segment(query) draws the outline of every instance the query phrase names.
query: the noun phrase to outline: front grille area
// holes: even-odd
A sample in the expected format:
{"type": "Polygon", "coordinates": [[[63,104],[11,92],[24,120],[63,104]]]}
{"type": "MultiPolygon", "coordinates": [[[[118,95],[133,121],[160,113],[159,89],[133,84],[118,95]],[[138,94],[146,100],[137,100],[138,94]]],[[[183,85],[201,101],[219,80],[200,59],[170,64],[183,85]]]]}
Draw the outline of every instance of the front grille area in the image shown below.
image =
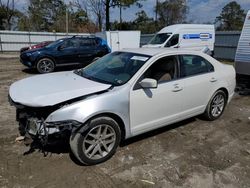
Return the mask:
{"type": "Polygon", "coordinates": [[[26,120],[31,117],[34,117],[45,120],[49,115],[50,114],[58,108],[57,106],[41,107],[31,107],[23,105],[19,103],[14,102],[9,95],[9,102],[11,105],[16,107],[16,120],[19,121],[20,119],[24,119],[26,120]]]}

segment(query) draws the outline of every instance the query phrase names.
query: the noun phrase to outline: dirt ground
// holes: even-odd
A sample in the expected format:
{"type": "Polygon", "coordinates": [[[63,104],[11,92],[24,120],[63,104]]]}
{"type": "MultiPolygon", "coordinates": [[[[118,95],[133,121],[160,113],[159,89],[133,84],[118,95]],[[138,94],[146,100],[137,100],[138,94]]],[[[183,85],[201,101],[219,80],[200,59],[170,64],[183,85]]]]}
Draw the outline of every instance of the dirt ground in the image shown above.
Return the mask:
{"type": "Polygon", "coordinates": [[[49,153],[46,157],[39,150],[27,155],[22,155],[30,148],[21,143],[15,143],[15,139],[18,134],[17,123],[15,120],[15,108],[9,105],[7,97],[10,84],[22,78],[34,75],[36,73],[28,71],[19,63],[17,58],[1,58],[0,54],[0,187],[34,187],[38,188],[51,187],[91,187],[95,188],[100,187],[117,187],[121,188],[130,187],[195,187],[199,188],[212,187],[218,188],[225,187],[250,187],[250,96],[240,96],[236,94],[232,101],[227,107],[224,114],[219,120],[212,122],[203,121],[198,118],[193,118],[186,121],[163,128],[126,141],[118,150],[116,154],[107,162],[94,166],[82,166],[76,163],[70,155],[67,149],[61,153],[49,153]]]}

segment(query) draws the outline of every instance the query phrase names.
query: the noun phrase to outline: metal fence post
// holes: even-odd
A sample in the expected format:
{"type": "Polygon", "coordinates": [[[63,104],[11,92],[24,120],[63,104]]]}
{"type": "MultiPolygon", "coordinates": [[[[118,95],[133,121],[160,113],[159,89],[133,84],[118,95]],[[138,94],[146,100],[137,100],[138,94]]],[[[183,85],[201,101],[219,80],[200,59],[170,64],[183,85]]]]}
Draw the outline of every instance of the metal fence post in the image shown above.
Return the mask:
{"type": "Polygon", "coordinates": [[[1,36],[1,32],[0,35],[0,47],[2,53],[3,51],[2,43],[1,36]]]}
{"type": "Polygon", "coordinates": [[[31,46],[31,42],[30,31],[28,33],[29,45],[30,46],[31,46]]]}

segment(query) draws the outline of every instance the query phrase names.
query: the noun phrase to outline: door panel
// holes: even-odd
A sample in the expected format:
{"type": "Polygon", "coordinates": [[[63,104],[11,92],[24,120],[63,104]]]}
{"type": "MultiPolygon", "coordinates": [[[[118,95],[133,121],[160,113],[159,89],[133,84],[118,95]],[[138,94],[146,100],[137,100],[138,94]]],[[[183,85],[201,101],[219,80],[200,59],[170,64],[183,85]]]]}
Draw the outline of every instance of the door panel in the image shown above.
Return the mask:
{"type": "Polygon", "coordinates": [[[216,74],[214,71],[214,67],[207,60],[202,57],[194,55],[180,55],[180,76],[183,83],[183,95],[185,96],[185,100],[182,107],[182,116],[188,117],[202,113],[205,109],[210,97],[212,92],[214,92],[217,86],[217,81],[216,74]]]}
{"type": "Polygon", "coordinates": [[[78,63],[79,62],[78,55],[78,49],[76,48],[69,48],[61,50],[58,54],[58,60],[59,58],[58,64],[78,63]]]}
{"type": "Polygon", "coordinates": [[[60,64],[68,64],[79,63],[78,53],[79,43],[78,39],[69,39],[65,41],[57,50],[56,57],[57,55],[57,63],[60,64]]]}
{"type": "Polygon", "coordinates": [[[92,61],[97,55],[97,45],[96,47],[97,43],[96,45],[95,40],[94,38],[84,38],[80,39],[79,53],[79,61],[82,63],[88,63],[92,61]]]}
{"type": "Polygon", "coordinates": [[[216,82],[213,82],[212,79],[216,77],[214,72],[211,73],[203,74],[183,79],[183,96],[185,96],[185,101],[183,102],[182,111],[182,116],[189,116],[193,114],[199,114],[203,112],[204,111],[209,100],[209,96],[211,96],[211,92],[216,90],[214,89],[218,86],[216,86],[216,82]]]}
{"type": "Polygon", "coordinates": [[[155,79],[158,83],[158,88],[146,89],[141,88],[138,82],[134,87],[138,89],[131,90],[130,95],[130,111],[131,131],[133,135],[139,134],[148,131],[168,124],[174,122],[179,119],[179,114],[181,109],[182,93],[182,83],[176,80],[177,76],[177,70],[178,58],[175,56],[166,56],[158,59],[144,72],[139,80],[147,78],[155,79]]]}
{"type": "Polygon", "coordinates": [[[132,90],[130,94],[130,110],[131,126],[131,130],[133,135],[139,134],[165,125],[175,121],[178,119],[181,108],[181,102],[182,92],[180,88],[177,92],[176,84],[178,84],[178,87],[181,88],[181,84],[174,81],[159,84],[157,88],[153,89],[142,89],[132,90]]]}
{"type": "Polygon", "coordinates": [[[96,50],[97,52],[96,48],[92,47],[87,47],[87,46],[85,47],[80,47],[79,50],[79,59],[81,63],[88,63],[92,61],[96,56],[96,50]]]}

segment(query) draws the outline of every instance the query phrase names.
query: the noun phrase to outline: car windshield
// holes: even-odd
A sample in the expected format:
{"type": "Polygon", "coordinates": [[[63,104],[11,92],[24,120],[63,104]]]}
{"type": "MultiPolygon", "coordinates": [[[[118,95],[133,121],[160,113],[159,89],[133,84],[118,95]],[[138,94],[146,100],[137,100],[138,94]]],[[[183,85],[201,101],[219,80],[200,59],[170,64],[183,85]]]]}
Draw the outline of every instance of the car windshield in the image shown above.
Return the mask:
{"type": "Polygon", "coordinates": [[[132,77],[145,63],[151,56],[139,54],[128,52],[114,52],[112,53],[107,55],[101,58],[82,69],[78,70],[75,71],[75,73],[83,77],[99,82],[103,83],[112,84],[113,86],[117,86],[122,85],[132,78],[132,77]]]}
{"type": "Polygon", "coordinates": [[[63,41],[65,40],[63,39],[59,39],[51,43],[44,47],[48,48],[55,47],[56,46],[63,41]]]}
{"type": "Polygon", "coordinates": [[[161,44],[165,42],[171,35],[173,33],[159,33],[155,35],[154,36],[150,41],[148,44],[161,44]]]}

